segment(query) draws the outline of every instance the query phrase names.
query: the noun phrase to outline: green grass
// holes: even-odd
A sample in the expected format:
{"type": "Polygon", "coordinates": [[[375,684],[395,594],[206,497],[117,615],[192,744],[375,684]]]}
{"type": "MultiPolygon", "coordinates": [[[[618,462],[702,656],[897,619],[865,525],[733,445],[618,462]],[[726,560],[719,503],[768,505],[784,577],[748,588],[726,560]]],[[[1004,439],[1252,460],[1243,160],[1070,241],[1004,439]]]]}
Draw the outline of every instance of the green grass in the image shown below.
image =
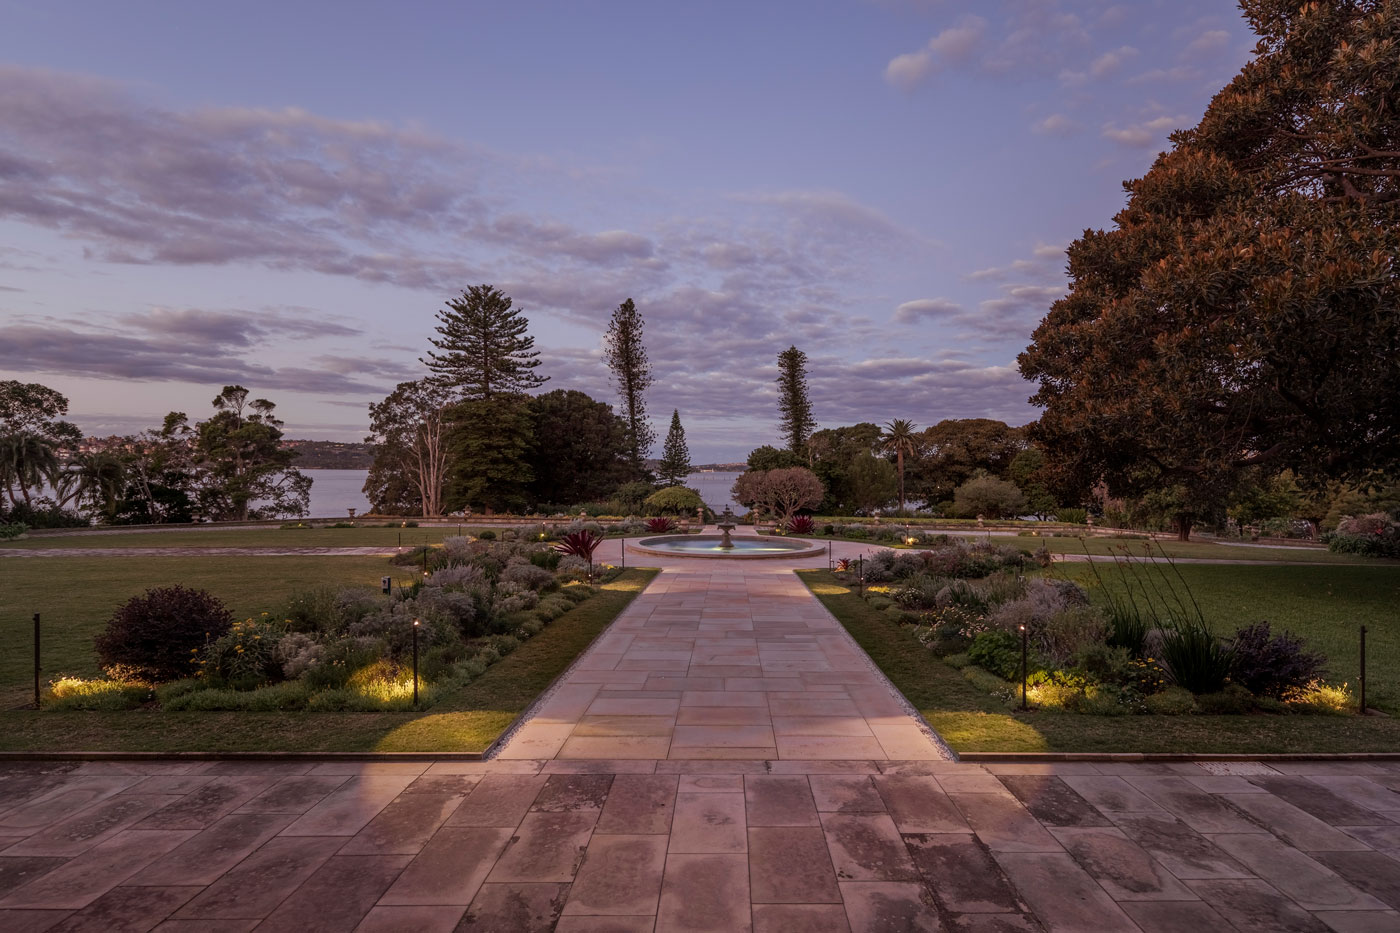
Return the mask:
{"type": "MultiPolygon", "coordinates": [[[[1334,554],[1323,548],[1288,547],[1280,548],[1232,546],[1203,540],[1186,542],[1162,539],[1149,540],[1117,539],[1110,537],[1064,538],[992,534],[989,539],[992,544],[1016,547],[1031,554],[1043,544],[1051,554],[1142,557],[1149,551],[1155,557],[1205,559],[1239,562],[1276,561],[1286,563],[1317,563],[1360,566],[1388,566],[1400,568],[1400,561],[1369,558],[1348,554],[1334,554]]],[[[886,548],[905,549],[906,545],[872,540],[813,535],[804,537],[820,541],[837,541],[861,545],[871,550],[886,548]]],[[[949,530],[950,536],[967,538],[972,535],[949,530]]],[[[977,540],[982,541],[985,535],[976,535],[977,540]]]]}
{"type": "MultiPolygon", "coordinates": [[[[442,538],[458,534],[457,526],[406,528],[359,527],[351,528],[306,528],[252,527],[199,529],[172,526],[161,530],[115,528],[75,535],[54,535],[32,534],[24,539],[0,542],[0,548],[28,549],[119,548],[146,548],[169,547],[194,548],[227,547],[394,547],[400,544],[407,547],[441,543],[442,538]]],[[[478,532],[483,529],[463,525],[463,533],[478,532]]]]}
{"type": "Polygon", "coordinates": [[[393,567],[384,557],[236,557],[81,558],[0,558],[5,587],[0,599],[0,709],[11,708],[32,698],[32,614],[42,614],[42,678],[45,683],[63,673],[91,677],[99,673],[92,642],[118,605],[150,587],[179,584],[208,590],[224,601],[238,619],[280,609],[293,593],[323,585],[363,585],[376,588],[383,574],[405,584],[415,577],[414,568],[393,567]]]}
{"type": "MultiPolygon", "coordinates": [[[[427,713],[207,713],[142,710],[121,712],[0,711],[0,750],[129,751],[431,751],[482,752],[572,662],[651,580],[656,570],[630,569],[602,587],[600,593],[559,618],[462,690],[442,700],[427,713]]],[[[355,558],[321,559],[348,562],[355,558]]]]}
{"type": "MultiPolygon", "coordinates": [[[[995,698],[974,688],[958,671],[938,659],[920,645],[909,627],[901,627],[867,604],[827,571],[803,570],[799,576],[942,737],[957,751],[1236,753],[1240,754],[1392,751],[1400,745],[1400,719],[1376,717],[1288,715],[1211,716],[1134,716],[1102,717],[1052,711],[1016,712],[995,698]]],[[[1396,596],[1386,570],[1376,569],[1372,578],[1352,569],[1181,567],[1190,580],[1190,571],[1213,571],[1240,576],[1219,593],[1221,612],[1230,610],[1225,591],[1254,594],[1245,606],[1260,611],[1284,606],[1311,585],[1356,586],[1379,587],[1360,599],[1340,597],[1337,605],[1368,614],[1396,596]],[[1289,583],[1307,570],[1314,579],[1289,583]]],[[[1393,618],[1382,624],[1390,658],[1372,670],[1395,671],[1394,645],[1400,622],[1393,618]]],[[[1196,598],[1216,599],[1208,581],[1203,581],[1196,598]]]]}
{"type": "MultiPolygon", "coordinates": [[[[325,547],[415,547],[427,544],[438,545],[446,537],[462,534],[474,535],[489,529],[467,525],[395,528],[369,527],[339,528],[282,528],[274,526],[234,528],[171,526],[152,531],[148,525],[129,528],[105,528],[95,533],[46,535],[32,534],[22,540],[0,540],[0,549],[46,549],[192,548],[258,547],[262,548],[325,547]]],[[[506,527],[489,528],[499,537],[506,527]]],[[[604,537],[617,538],[620,534],[610,532],[604,537]]],[[[550,523],[560,526],[568,523],[560,521],[550,523]]]]}
{"type": "MultiPolygon", "coordinates": [[[[1243,624],[1269,620],[1274,631],[1287,630],[1303,637],[1308,647],[1325,655],[1329,662],[1329,681],[1356,685],[1359,678],[1359,626],[1368,627],[1368,705],[1400,716],[1400,570],[1384,566],[1290,567],[1233,567],[1221,565],[1177,565],[1174,571],[1161,560],[1152,568],[1138,567],[1131,586],[1135,601],[1144,606],[1149,598],[1159,607],[1168,602],[1181,615],[1181,611],[1164,583],[1171,580],[1188,608],[1193,606],[1185,591],[1193,595],[1209,625],[1220,635],[1230,635],[1243,624]]],[[[1100,583],[1119,599],[1126,597],[1130,580],[1114,564],[1095,565],[1055,564],[1053,575],[1079,581],[1098,602],[1100,583]]]]}

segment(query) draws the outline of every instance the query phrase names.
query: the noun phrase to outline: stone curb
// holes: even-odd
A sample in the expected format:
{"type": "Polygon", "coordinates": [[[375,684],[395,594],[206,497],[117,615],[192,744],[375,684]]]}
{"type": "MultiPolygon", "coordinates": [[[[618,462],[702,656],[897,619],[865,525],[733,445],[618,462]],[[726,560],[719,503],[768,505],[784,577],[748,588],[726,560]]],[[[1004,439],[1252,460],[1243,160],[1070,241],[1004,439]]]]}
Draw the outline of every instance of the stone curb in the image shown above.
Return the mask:
{"type": "Polygon", "coordinates": [[[305,761],[310,760],[333,761],[428,761],[482,761],[485,753],[469,752],[379,752],[213,751],[86,751],[0,751],[0,762],[48,760],[57,761],[137,761],[160,760],[211,761],[305,761]]]}
{"type": "Polygon", "coordinates": [[[1016,752],[958,752],[958,760],[967,763],[1038,763],[1061,762],[1184,762],[1207,761],[1395,761],[1400,760],[1400,752],[1312,753],[1170,753],[1016,752]]]}

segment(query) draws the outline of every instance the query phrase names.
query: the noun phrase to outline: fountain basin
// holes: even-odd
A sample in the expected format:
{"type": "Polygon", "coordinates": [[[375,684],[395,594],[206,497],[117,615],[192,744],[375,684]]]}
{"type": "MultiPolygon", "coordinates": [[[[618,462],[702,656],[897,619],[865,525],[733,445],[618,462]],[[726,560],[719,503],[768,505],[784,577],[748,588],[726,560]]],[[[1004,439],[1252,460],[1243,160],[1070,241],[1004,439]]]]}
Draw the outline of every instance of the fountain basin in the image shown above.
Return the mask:
{"type": "Polygon", "coordinates": [[[733,548],[721,548],[722,537],[718,535],[676,535],[645,538],[628,545],[628,550],[637,553],[671,557],[721,559],[789,559],[818,556],[826,552],[826,546],[808,540],[763,536],[737,536],[732,538],[733,548]]]}

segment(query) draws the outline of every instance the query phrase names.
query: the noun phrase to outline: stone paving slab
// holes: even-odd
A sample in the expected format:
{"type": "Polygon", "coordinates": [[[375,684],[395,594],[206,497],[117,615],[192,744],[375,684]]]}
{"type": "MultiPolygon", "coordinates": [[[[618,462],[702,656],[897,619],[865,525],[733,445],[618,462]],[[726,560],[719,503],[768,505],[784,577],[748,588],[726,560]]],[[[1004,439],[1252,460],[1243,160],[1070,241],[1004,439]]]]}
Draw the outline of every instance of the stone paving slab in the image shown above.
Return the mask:
{"type": "Polygon", "coordinates": [[[1150,931],[1400,930],[1400,852],[1389,792],[1400,779],[1400,763],[1309,763],[1293,776],[1264,764],[1214,793],[1206,766],[1078,762],[1056,766],[982,765],[932,760],[636,759],[577,761],[554,758],[465,762],[304,762],[290,775],[284,763],[226,762],[179,762],[177,785],[164,762],[121,763],[119,783],[110,762],[13,762],[0,764],[0,810],[10,827],[0,839],[0,929],[7,930],[638,930],[897,930],[1150,931]],[[1328,791],[1308,813],[1294,780],[1328,791]],[[137,816],[159,802],[170,817],[143,829],[137,816]],[[145,779],[160,776],[158,788],[174,801],[150,801],[145,779]],[[75,802],[66,812],[49,804],[58,798],[75,802]]]}
{"type": "MultiPolygon", "coordinates": [[[[952,755],[791,569],[792,563],[680,559],[656,560],[662,571],[528,714],[495,755],[505,759],[644,759],[947,760],[952,755]]],[[[799,565],[824,565],[824,557],[802,561],[799,565]]]]}

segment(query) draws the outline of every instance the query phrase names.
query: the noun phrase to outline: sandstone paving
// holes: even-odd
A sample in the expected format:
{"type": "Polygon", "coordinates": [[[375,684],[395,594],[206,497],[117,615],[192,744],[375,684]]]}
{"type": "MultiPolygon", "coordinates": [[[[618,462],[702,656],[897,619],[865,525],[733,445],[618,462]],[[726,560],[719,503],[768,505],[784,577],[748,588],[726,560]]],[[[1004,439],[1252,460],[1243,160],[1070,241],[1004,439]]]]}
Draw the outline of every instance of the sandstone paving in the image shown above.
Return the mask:
{"type": "MultiPolygon", "coordinates": [[[[10,930],[722,930],[1335,931],[1400,930],[1400,862],[1390,810],[1359,806],[1388,799],[1360,783],[1400,774],[1389,764],[1364,773],[1340,771],[1322,806],[1353,822],[1338,827],[1265,789],[1268,783],[1325,775],[1263,775],[1245,794],[1232,782],[1194,782],[1209,773],[1193,763],[1170,770],[1083,761],[1064,769],[922,760],[526,759],[400,764],[387,769],[326,762],[326,774],[258,774],[255,767],[227,777],[265,779],[210,798],[190,781],[187,806],[169,808],[177,823],[244,801],[198,829],[121,828],[72,855],[33,854],[85,820],[44,807],[45,793],[29,796],[48,823],[18,818],[0,850],[0,929],[10,930]],[[284,805],[261,810],[251,803],[279,784],[314,777],[341,781],[288,786],[284,805]],[[301,822],[330,800],[329,819],[301,822]]],[[[68,786],[90,789],[99,764],[0,764],[4,773],[45,773],[53,794],[68,786]]],[[[110,794],[84,797],[96,827],[123,797],[148,798],[137,779],[110,794]]]]}
{"type": "Polygon", "coordinates": [[[1194,762],[1012,762],[984,765],[955,762],[790,573],[733,567],[665,572],[585,657],[497,757],[480,761],[284,761],[0,762],[0,930],[412,931],[1007,931],[1400,931],[1400,762],[1285,762],[1210,769],[1194,762]]]}

